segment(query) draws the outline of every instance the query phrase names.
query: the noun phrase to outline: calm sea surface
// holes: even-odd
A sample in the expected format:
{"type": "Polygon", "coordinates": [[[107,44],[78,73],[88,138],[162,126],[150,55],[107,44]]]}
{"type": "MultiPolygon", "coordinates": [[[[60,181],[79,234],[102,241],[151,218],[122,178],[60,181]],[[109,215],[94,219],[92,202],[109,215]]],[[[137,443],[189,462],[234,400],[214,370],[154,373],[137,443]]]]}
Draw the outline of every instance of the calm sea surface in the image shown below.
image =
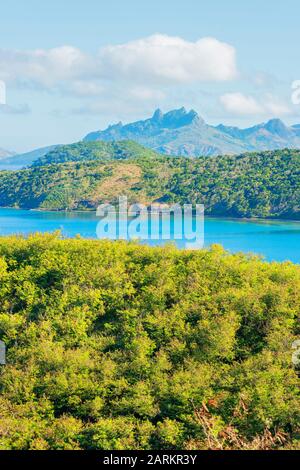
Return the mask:
{"type": "MultiPolygon", "coordinates": [[[[249,252],[262,255],[269,261],[275,260],[280,261],[289,260],[300,264],[300,222],[276,221],[256,221],[214,218],[205,218],[204,231],[205,247],[215,243],[219,243],[232,252],[249,252]]],[[[10,209],[0,209],[0,235],[18,234],[28,234],[34,232],[52,232],[60,229],[65,237],[73,237],[79,234],[85,238],[97,238],[96,229],[99,220],[94,213],[41,212],[10,209]]],[[[179,240],[178,247],[183,246],[179,240]]]]}

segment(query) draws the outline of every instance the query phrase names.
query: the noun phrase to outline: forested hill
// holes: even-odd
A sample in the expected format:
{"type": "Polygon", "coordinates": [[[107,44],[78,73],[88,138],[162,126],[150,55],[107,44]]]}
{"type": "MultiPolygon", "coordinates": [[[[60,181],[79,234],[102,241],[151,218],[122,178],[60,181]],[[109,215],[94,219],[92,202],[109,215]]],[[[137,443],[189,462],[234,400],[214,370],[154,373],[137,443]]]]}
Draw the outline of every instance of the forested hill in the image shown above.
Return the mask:
{"type": "Polygon", "coordinates": [[[287,148],[300,148],[300,138],[299,125],[287,126],[279,119],[275,119],[244,129],[223,125],[214,126],[210,125],[194,110],[187,111],[184,107],[179,109],[174,109],[164,114],[160,109],[156,110],[151,118],[123,125],[122,123],[111,125],[105,130],[90,133],[85,137],[85,141],[112,141],[129,139],[137,142],[161,153],[169,155],[200,156],[208,156],[224,154],[237,154],[249,151],[263,151],[287,148]]]}
{"type": "Polygon", "coordinates": [[[118,160],[131,159],[143,157],[150,158],[157,157],[159,154],[132,141],[127,141],[114,142],[80,142],[68,145],[58,146],[53,149],[45,155],[33,162],[32,166],[42,166],[50,164],[81,161],[96,160],[118,160]]]}
{"type": "Polygon", "coordinates": [[[300,219],[300,150],[283,150],[255,153],[248,153],[237,156],[222,156],[207,158],[178,158],[162,156],[131,142],[107,143],[98,143],[83,143],[62,147],[50,153],[29,169],[12,172],[0,172],[0,206],[62,210],[95,209],[100,202],[112,202],[120,195],[126,194],[132,202],[142,202],[149,204],[154,201],[186,203],[204,203],[207,215],[235,217],[261,217],[300,219]]]}

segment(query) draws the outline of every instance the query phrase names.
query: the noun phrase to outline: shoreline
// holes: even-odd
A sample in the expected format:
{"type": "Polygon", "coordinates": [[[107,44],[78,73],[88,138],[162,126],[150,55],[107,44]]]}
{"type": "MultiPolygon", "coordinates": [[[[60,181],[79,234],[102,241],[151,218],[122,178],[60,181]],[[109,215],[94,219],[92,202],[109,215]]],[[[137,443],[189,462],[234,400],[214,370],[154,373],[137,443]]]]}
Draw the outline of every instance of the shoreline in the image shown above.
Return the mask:
{"type": "MultiPolygon", "coordinates": [[[[255,223],[264,222],[277,222],[296,223],[300,224],[300,219],[296,219],[274,218],[276,217],[270,218],[259,218],[251,217],[253,218],[241,217],[234,217],[223,215],[204,215],[204,219],[215,220],[224,220],[240,222],[257,222],[255,223]]],[[[41,213],[64,214],[96,214],[97,210],[69,210],[33,209],[29,209],[6,206],[0,207],[0,211],[2,209],[6,210],[23,211],[30,213],[30,212],[35,213],[41,213]]]]}

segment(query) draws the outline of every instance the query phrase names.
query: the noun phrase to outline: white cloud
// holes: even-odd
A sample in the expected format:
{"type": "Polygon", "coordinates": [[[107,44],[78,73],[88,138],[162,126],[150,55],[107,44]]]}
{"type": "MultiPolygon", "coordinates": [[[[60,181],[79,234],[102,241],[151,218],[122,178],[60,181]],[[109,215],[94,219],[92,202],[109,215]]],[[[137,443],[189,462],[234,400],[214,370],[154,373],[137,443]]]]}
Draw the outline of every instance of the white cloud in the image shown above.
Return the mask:
{"type": "Polygon", "coordinates": [[[263,113],[263,109],[257,101],[253,97],[245,95],[239,92],[234,93],[228,93],[221,96],[220,99],[221,103],[224,107],[227,112],[238,115],[250,115],[261,114],[263,113]]]}
{"type": "Polygon", "coordinates": [[[153,112],[153,108],[156,108],[162,104],[166,98],[165,94],[159,90],[139,86],[126,88],[126,93],[124,93],[124,88],[118,85],[114,87],[109,87],[100,95],[96,99],[90,100],[86,100],[81,103],[80,107],[73,108],[71,111],[72,114],[85,114],[89,115],[105,113],[106,115],[112,112],[119,116],[123,119],[126,114],[131,115],[136,115],[141,112],[141,109],[147,109],[148,113],[153,112]]]}
{"type": "Polygon", "coordinates": [[[106,92],[106,89],[104,85],[98,81],[88,80],[75,80],[70,83],[68,83],[64,91],[66,93],[74,94],[83,97],[93,97],[100,96],[106,92]]]}
{"type": "Polygon", "coordinates": [[[276,98],[271,95],[267,95],[266,106],[266,110],[272,114],[273,115],[278,116],[291,114],[292,112],[291,108],[285,103],[276,98]]]}
{"type": "Polygon", "coordinates": [[[0,76],[2,80],[19,84],[33,83],[48,88],[55,86],[59,82],[70,80],[74,80],[88,74],[92,68],[92,62],[90,58],[78,49],[70,46],[63,46],[47,50],[39,49],[26,51],[20,50],[10,50],[0,49],[0,76]]]}
{"type": "Polygon", "coordinates": [[[190,42],[178,37],[157,34],[149,37],[114,46],[107,46],[100,51],[100,61],[108,76],[119,77],[141,82],[146,81],[164,83],[188,83],[200,81],[222,81],[234,79],[237,75],[235,48],[216,39],[207,37],[194,42],[190,42]]]}
{"type": "Polygon", "coordinates": [[[269,94],[260,99],[255,98],[249,95],[245,95],[239,92],[225,94],[220,97],[220,101],[224,108],[227,112],[239,116],[245,116],[266,115],[279,116],[288,114],[291,112],[289,106],[279,100],[275,97],[269,94]]]}
{"type": "Polygon", "coordinates": [[[146,38],[118,45],[112,45],[101,48],[96,55],[89,55],[77,48],[70,46],[63,46],[51,49],[21,50],[12,50],[0,49],[0,79],[20,85],[40,87],[52,89],[59,88],[66,89],[66,84],[70,84],[70,90],[81,95],[95,95],[101,87],[100,81],[120,82],[125,81],[137,85],[151,84],[151,86],[198,82],[203,81],[221,81],[233,79],[237,74],[235,52],[233,47],[214,38],[203,38],[193,42],[189,42],[179,37],[157,34],[146,38]]]}

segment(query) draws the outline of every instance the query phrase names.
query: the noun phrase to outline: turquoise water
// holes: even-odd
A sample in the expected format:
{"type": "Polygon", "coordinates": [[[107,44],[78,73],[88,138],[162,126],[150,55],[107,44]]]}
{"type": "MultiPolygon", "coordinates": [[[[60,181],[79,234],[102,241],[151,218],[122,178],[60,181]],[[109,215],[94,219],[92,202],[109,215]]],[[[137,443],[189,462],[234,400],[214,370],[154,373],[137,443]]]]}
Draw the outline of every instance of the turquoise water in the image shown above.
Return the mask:
{"type": "MultiPolygon", "coordinates": [[[[222,244],[227,249],[233,252],[243,252],[260,254],[270,261],[274,260],[279,261],[289,260],[300,264],[300,222],[276,221],[256,221],[214,218],[205,218],[204,230],[205,246],[209,246],[214,243],[222,244]]],[[[9,209],[0,209],[0,235],[5,235],[17,233],[22,234],[28,234],[32,232],[51,232],[55,230],[61,230],[66,237],[73,237],[79,234],[85,238],[96,238],[96,228],[99,221],[95,213],[84,213],[44,212],[9,209]]],[[[180,240],[177,246],[182,246],[180,240]]]]}

